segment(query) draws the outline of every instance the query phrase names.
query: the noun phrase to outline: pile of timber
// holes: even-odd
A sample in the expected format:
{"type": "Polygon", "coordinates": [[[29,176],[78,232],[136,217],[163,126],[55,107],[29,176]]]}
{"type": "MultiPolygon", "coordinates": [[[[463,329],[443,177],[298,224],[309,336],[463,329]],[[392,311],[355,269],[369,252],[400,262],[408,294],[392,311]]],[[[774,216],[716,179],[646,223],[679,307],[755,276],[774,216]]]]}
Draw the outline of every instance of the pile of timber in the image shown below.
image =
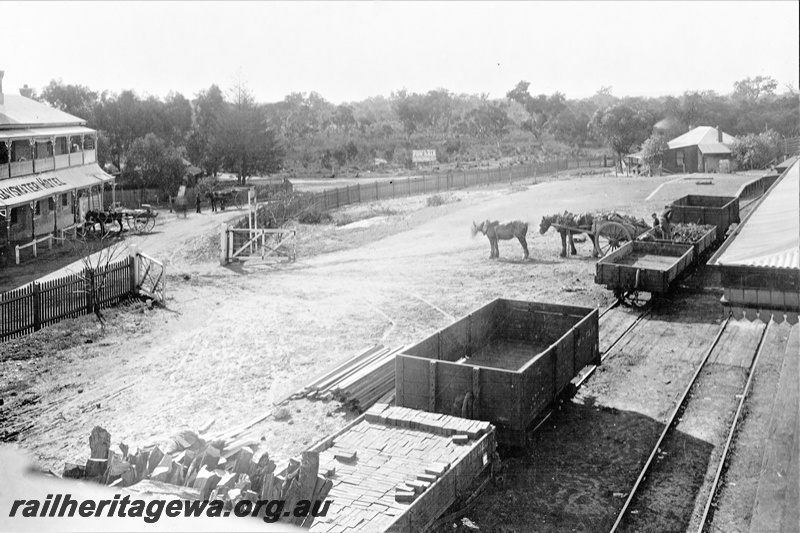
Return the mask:
{"type": "Polygon", "coordinates": [[[389,349],[379,344],[361,352],[339,364],[307,385],[299,392],[291,396],[291,399],[306,398],[312,400],[338,400],[361,413],[381,399],[391,395],[395,385],[395,356],[402,351],[403,347],[389,349]]]}
{"type": "MultiPolygon", "coordinates": [[[[89,441],[91,456],[85,464],[67,463],[62,474],[63,478],[81,479],[119,488],[128,493],[178,499],[222,501],[226,511],[232,510],[239,501],[285,500],[285,509],[294,509],[299,500],[324,501],[334,484],[326,475],[319,474],[319,457],[317,452],[303,452],[300,459],[290,459],[288,467],[276,473],[276,465],[265,450],[259,448],[259,440],[246,436],[237,438],[214,436],[202,437],[202,431],[184,430],[172,437],[166,445],[134,448],[121,443],[112,446],[109,432],[98,426],[92,430],[89,441]]],[[[304,517],[282,516],[279,520],[309,529],[314,518],[311,513],[304,517]]],[[[260,517],[264,515],[265,508],[261,507],[260,517]]]]}

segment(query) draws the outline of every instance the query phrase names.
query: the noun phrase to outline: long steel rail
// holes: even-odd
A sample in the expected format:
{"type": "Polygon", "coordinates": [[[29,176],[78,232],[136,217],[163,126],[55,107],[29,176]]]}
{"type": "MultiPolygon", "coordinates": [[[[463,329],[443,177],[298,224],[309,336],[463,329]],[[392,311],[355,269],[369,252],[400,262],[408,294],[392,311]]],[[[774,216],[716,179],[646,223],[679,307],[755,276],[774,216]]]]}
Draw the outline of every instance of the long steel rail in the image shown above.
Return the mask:
{"type": "Polygon", "coordinates": [[[678,402],[645,464],[642,469],[612,527],[609,533],[616,533],[626,515],[631,503],[635,497],[639,488],[646,477],[652,464],[668,434],[676,424],[679,414],[683,409],[690,392],[707,361],[720,339],[730,320],[730,315],[721,326],[713,342],[706,352],[701,362],[694,373],[678,402]]]}

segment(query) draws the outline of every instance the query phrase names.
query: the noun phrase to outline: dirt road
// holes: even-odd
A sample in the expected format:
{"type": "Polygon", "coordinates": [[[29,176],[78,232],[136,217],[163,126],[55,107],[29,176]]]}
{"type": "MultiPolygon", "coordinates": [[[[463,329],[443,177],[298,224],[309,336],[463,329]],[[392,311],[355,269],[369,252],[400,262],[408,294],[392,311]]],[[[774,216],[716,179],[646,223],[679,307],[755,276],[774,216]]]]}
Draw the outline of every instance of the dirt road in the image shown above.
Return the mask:
{"type": "MultiPolygon", "coordinates": [[[[221,430],[273,410],[273,400],[297,389],[333,363],[378,342],[391,347],[412,342],[493,299],[501,297],[593,306],[606,304],[612,295],[593,283],[594,267],[589,243],[578,244],[579,256],[562,259],[557,234],[539,235],[538,222],[543,215],[568,210],[575,212],[614,209],[645,217],[669,201],[689,193],[732,194],[749,177],[735,176],[718,179],[712,189],[685,182],[662,188],[648,203],[643,200],[666,178],[588,178],[497,186],[444,194],[446,204],[430,208],[423,197],[345,208],[333,215],[352,224],[299,227],[297,263],[274,266],[223,268],[218,264],[218,224],[230,215],[205,213],[159,225],[151,236],[130,238],[147,253],[168,262],[168,309],[114,312],[104,334],[89,317],[36,333],[43,348],[37,357],[14,360],[3,358],[0,368],[7,389],[17,393],[4,407],[2,424],[25,428],[19,435],[19,445],[33,453],[41,465],[59,470],[69,458],[86,454],[88,434],[95,424],[110,430],[113,440],[140,445],[161,441],[184,425],[195,428],[212,418],[221,430]],[[489,260],[489,243],[481,236],[470,238],[470,222],[488,218],[528,220],[529,261],[522,260],[522,249],[516,241],[501,241],[499,260],[489,260]],[[54,351],[55,343],[70,347],[54,351]]],[[[281,462],[353,417],[332,403],[291,402],[289,420],[268,419],[253,428],[281,462]]],[[[11,351],[36,342],[21,340],[1,347],[11,351]]]]}

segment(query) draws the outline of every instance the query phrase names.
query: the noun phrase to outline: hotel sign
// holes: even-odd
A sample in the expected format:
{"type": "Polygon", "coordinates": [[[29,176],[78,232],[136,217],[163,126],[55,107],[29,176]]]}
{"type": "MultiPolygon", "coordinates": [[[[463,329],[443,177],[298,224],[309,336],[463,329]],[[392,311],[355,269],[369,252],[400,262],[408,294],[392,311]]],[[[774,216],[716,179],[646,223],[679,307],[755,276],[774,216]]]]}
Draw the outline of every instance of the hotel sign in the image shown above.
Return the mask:
{"type": "Polygon", "coordinates": [[[437,161],[435,148],[430,150],[412,150],[412,162],[416,163],[427,162],[435,162],[437,161]]]}
{"type": "Polygon", "coordinates": [[[55,176],[50,178],[38,178],[34,180],[17,185],[2,187],[2,182],[0,182],[0,200],[8,200],[28,194],[34,193],[48,189],[55,188],[68,185],[55,176]]]}

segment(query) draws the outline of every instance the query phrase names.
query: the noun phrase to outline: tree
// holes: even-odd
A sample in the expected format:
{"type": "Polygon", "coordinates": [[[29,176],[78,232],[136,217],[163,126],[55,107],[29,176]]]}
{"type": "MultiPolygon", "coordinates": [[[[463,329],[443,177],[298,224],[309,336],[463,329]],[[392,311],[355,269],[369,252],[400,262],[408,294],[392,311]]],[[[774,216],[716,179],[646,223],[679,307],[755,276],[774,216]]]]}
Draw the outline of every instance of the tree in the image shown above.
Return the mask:
{"type": "Polygon", "coordinates": [[[123,177],[140,188],[154,187],[170,195],[175,195],[183,181],[185,171],[183,162],[176,149],[172,147],[153,133],[148,133],[145,137],[139,138],[133,142],[127,155],[123,177]]]}
{"type": "Polygon", "coordinates": [[[740,168],[749,169],[762,169],[767,167],[771,163],[781,156],[782,152],[781,145],[782,138],[774,130],[769,130],[758,134],[748,134],[735,140],[730,147],[732,154],[736,160],[740,168]]]}
{"type": "Polygon", "coordinates": [[[661,163],[664,152],[669,148],[667,140],[661,133],[656,131],[643,143],[641,152],[647,168],[649,170],[657,166],[661,163]]]}
{"type": "Polygon", "coordinates": [[[284,152],[273,131],[267,129],[264,114],[255,103],[253,95],[240,80],[229,92],[229,100],[220,118],[218,134],[215,139],[224,169],[235,174],[240,185],[244,185],[248,177],[262,173],[276,172],[281,168],[284,156],[284,152]]]}
{"type": "Polygon", "coordinates": [[[751,78],[749,77],[743,80],[738,81],[734,83],[734,98],[748,102],[756,102],[762,96],[769,95],[773,95],[778,84],[777,81],[770,77],[758,76],[751,78]]]}
{"type": "Polygon", "coordinates": [[[606,109],[598,110],[592,118],[589,124],[590,130],[617,154],[619,160],[622,155],[628,153],[632,147],[641,143],[649,136],[652,120],[647,112],[638,111],[622,104],[618,104],[606,109]]]}
{"type": "Polygon", "coordinates": [[[89,124],[94,122],[94,108],[98,101],[98,93],[86,87],[79,85],[64,84],[60,79],[56,80],[51,80],[49,84],[43,88],[39,98],[57,109],[86,120],[89,124]]]}
{"type": "Polygon", "coordinates": [[[225,110],[225,104],[222,92],[218,86],[214,84],[207,90],[200,91],[193,102],[193,124],[186,141],[186,148],[189,159],[195,164],[203,168],[208,176],[215,176],[221,168],[221,157],[217,150],[218,146],[216,139],[219,134],[220,118],[225,110]]]}

